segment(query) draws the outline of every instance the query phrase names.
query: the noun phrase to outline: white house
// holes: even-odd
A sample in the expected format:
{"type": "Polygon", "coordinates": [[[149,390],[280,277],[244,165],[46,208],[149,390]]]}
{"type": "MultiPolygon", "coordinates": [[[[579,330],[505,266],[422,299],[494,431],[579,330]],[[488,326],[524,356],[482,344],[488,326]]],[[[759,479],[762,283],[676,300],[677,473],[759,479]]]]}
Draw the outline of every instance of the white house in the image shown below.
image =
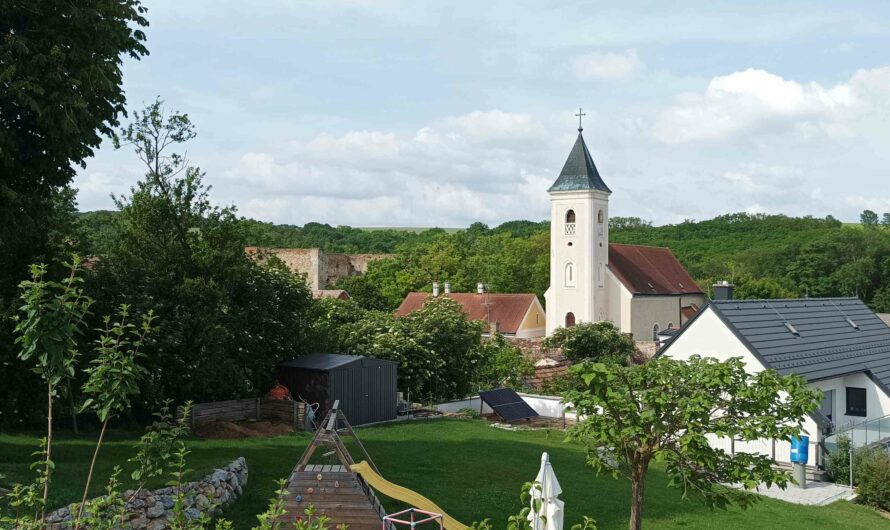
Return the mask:
{"type": "Polygon", "coordinates": [[[669,249],[660,247],[609,244],[609,198],[612,193],[601,177],[592,159],[579,127],[578,137],[558,178],[549,189],[551,208],[551,235],[550,286],[545,294],[547,334],[560,327],[568,327],[581,322],[611,321],[622,331],[633,335],[636,340],[653,341],[660,330],[683,325],[706,301],[705,295],[669,249]]]}
{"type": "MultiPolygon", "coordinates": [[[[752,373],[771,368],[783,374],[797,374],[806,379],[811,387],[823,390],[825,396],[820,408],[806,419],[803,433],[810,436],[810,465],[817,465],[817,446],[833,430],[890,415],[890,327],[857,298],[828,298],[824,299],[762,300],[714,300],[703,308],[658,354],[681,360],[696,355],[723,360],[740,356],[752,373]]],[[[711,442],[731,451],[770,454],[777,462],[789,462],[789,443],[765,441],[746,443],[715,439],[711,442]]]]}

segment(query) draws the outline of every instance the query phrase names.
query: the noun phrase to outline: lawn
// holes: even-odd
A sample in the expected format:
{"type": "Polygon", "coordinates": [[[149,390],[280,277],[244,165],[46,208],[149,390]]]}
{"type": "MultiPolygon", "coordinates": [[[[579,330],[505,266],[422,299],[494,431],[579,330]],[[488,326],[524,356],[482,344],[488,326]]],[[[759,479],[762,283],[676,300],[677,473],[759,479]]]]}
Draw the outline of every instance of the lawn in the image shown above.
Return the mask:
{"type": "MultiPolygon", "coordinates": [[[[601,529],[627,528],[629,483],[606,476],[598,476],[584,464],[584,450],[563,442],[562,432],[510,432],[492,428],[480,421],[430,420],[358,429],[359,435],[386,479],[424,494],[465,524],[488,516],[502,528],[508,515],[517,511],[521,483],[534,479],[542,451],[547,451],[562,485],[567,514],[566,528],[586,514],[595,517],[601,529]]],[[[840,502],[824,507],[806,507],[765,499],[750,510],[710,511],[695,500],[683,500],[679,492],[666,487],[667,477],[657,466],[650,471],[645,508],[645,528],[878,528],[890,528],[890,522],[866,507],[840,502]]],[[[274,488],[274,480],[287,476],[310,438],[305,433],[274,438],[230,441],[191,440],[189,465],[197,476],[244,455],[249,465],[250,479],[242,497],[227,513],[238,529],[249,528],[255,523],[254,515],[263,509],[274,488]]],[[[67,435],[61,438],[54,451],[58,472],[52,496],[54,506],[78,499],[92,447],[90,438],[67,435]]],[[[38,441],[36,436],[0,434],[0,473],[18,481],[26,478],[30,453],[38,441]]],[[[115,432],[101,455],[100,477],[105,478],[114,463],[123,463],[132,453],[133,434],[115,432]]]]}

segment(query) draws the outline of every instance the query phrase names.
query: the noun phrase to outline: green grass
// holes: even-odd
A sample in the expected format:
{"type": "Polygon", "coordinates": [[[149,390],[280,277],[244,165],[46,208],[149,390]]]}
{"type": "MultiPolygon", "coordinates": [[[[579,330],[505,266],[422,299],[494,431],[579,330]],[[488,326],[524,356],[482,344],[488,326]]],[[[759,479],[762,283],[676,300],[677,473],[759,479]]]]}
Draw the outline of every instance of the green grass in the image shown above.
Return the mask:
{"type": "MultiPolygon", "coordinates": [[[[533,479],[538,469],[541,451],[547,451],[562,485],[567,512],[566,529],[583,515],[595,516],[601,529],[626,528],[629,509],[629,482],[597,475],[585,465],[583,449],[563,442],[562,432],[511,432],[494,429],[479,421],[434,420],[394,424],[361,429],[357,432],[386,479],[415,490],[434,500],[453,516],[467,524],[488,516],[502,529],[507,516],[518,511],[518,494],[522,483],[533,479]]],[[[857,529],[890,527],[890,522],[870,509],[841,501],[825,507],[806,507],[765,499],[750,510],[711,511],[695,500],[683,500],[679,492],[666,487],[667,479],[662,469],[654,465],[649,474],[645,510],[645,528],[844,528],[857,529]]],[[[289,475],[310,436],[299,434],[274,438],[227,441],[190,440],[190,465],[197,477],[242,455],[248,460],[250,479],[242,497],[227,513],[239,529],[251,527],[274,490],[274,480],[289,475]]],[[[78,499],[92,447],[92,438],[67,435],[60,439],[55,450],[58,473],[53,488],[52,501],[55,506],[78,499]]],[[[27,466],[38,437],[21,434],[0,436],[0,473],[14,480],[27,480],[27,466]]],[[[114,463],[123,463],[132,453],[133,434],[116,433],[102,452],[97,492],[114,463]]]]}

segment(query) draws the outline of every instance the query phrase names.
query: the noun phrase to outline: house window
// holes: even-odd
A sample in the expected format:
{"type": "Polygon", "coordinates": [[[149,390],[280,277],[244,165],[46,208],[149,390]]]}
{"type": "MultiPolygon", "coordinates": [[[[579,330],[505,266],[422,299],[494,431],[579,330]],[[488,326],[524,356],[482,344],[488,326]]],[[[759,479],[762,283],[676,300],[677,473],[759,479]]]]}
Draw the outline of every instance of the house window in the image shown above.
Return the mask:
{"type": "Polygon", "coordinates": [[[570,312],[566,314],[565,319],[565,326],[566,328],[573,327],[575,324],[575,318],[574,313],[570,312]]]}
{"type": "Polygon", "coordinates": [[[653,329],[652,340],[654,341],[658,341],[658,334],[660,330],[660,327],[658,323],[653,324],[653,329]]]}
{"type": "Polygon", "coordinates": [[[565,265],[565,287],[575,287],[574,268],[572,262],[565,265]]]}
{"type": "Polygon", "coordinates": [[[576,232],[576,216],[574,210],[571,209],[566,212],[565,221],[565,235],[573,236],[576,232]]]}
{"type": "Polygon", "coordinates": [[[866,396],[866,389],[862,388],[846,387],[846,415],[852,416],[867,417],[866,396]]]}

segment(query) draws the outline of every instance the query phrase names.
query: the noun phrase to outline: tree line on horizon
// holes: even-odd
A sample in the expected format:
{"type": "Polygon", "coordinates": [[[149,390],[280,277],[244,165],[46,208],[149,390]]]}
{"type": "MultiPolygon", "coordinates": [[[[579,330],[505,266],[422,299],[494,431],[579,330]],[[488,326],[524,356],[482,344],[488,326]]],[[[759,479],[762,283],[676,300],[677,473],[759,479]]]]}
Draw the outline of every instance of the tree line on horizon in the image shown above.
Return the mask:
{"type": "MultiPolygon", "coordinates": [[[[858,296],[877,312],[890,312],[890,214],[879,215],[866,209],[859,225],[845,225],[830,215],[823,218],[740,213],[722,215],[711,219],[658,226],[637,217],[615,217],[610,220],[611,242],[669,247],[707,294],[713,282],[728,280],[735,284],[738,299],[858,296]]],[[[239,222],[247,245],[290,248],[320,247],[328,252],[363,253],[392,253],[393,258],[371,263],[367,275],[343,279],[334,287],[346,289],[366,309],[394,310],[409,291],[430,291],[433,281],[450,282],[455,291],[473,291],[478,282],[483,282],[491,292],[532,292],[542,298],[549,283],[549,223],[520,220],[506,222],[493,228],[479,222],[456,232],[435,228],[418,231],[391,229],[365,229],[316,223],[300,226],[276,224],[241,218],[239,222]]],[[[90,212],[79,215],[79,224],[87,241],[105,241],[114,212],[90,212]]],[[[101,255],[101,245],[91,249],[101,255]]]]}

